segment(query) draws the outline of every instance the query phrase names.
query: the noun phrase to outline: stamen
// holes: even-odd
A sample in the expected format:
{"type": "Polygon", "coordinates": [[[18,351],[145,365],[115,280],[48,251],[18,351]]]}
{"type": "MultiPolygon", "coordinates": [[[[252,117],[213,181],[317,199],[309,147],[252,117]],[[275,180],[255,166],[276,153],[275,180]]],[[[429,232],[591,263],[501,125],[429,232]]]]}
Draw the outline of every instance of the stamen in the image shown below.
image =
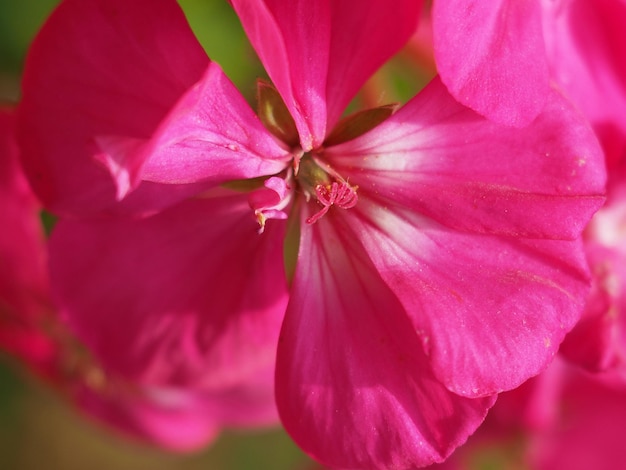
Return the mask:
{"type": "Polygon", "coordinates": [[[318,212],[311,217],[307,218],[306,223],[311,224],[315,223],[327,213],[331,206],[335,205],[343,209],[348,209],[354,207],[358,201],[357,186],[353,187],[346,182],[333,182],[328,185],[318,184],[315,189],[317,199],[324,207],[318,212]]]}

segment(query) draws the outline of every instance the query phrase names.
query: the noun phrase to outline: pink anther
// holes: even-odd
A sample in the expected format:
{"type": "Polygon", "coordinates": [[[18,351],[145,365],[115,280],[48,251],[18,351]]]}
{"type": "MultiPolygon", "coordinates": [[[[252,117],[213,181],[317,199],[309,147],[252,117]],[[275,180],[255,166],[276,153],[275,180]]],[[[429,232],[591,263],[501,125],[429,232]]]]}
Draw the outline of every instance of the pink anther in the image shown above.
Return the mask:
{"type": "Polygon", "coordinates": [[[317,199],[324,207],[318,212],[305,221],[309,224],[313,224],[325,215],[333,204],[341,208],[346,209],[354,207],[358,200],[358,196],[356,192],[357,187],[353,187],[345,182],[334,182],[329,185],[318,184],[315,189],[317,199]]]}

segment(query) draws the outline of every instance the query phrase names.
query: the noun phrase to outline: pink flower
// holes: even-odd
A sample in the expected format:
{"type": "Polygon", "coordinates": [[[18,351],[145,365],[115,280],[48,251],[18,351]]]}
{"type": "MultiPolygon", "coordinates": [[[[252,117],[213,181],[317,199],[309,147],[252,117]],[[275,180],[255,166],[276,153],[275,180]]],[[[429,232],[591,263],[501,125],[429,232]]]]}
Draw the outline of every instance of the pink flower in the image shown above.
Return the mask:
{"type": "Polygon", "coordinates": [[[47,205],[63,216],[51,237],[51,265],[55,294],[75,331],[107,368],[148,387],[174,386],[205,392],[245,383],[260,367],[276,365],[276,398],[283,425],[305,451],[328,465],[344,468],[410,468],[444,459],[480,424],[498,392],[515,387],[546,367],[564,336],[577,320],[588,289],[588,274],[578,235],[603,200],[604,175],[600,149],[585,122],[557,92],[548,90],[544,109],[529,126],[519,131],[493,124],[455,101],[437,79],[396,113],[394,106],[368,110],[342,120],[341,113],[368,76],[404,44],[414,30],[419,2],[398,0],[392,9],[382,1],[232,1],[234,8],[276,88],[259,84],[259,120],[216,64],[206,59],[173,0],[67,0],[56,10],[33,45],[27,61],[20,112],[21,145],[30,180],[47,205]]]}
{"type": "Polygon", "coordinates": [[[258,370],[247,383],[205,393],[172,387],[153,387],[122,380],[113,372],[104,369],[68,330],[51,298],[47,265],[47,250],[40,220],[40,206],[30,189],[18,163],[18,150],[14,137],[14,116],[10,109],[0,109],[0,226],[4,227],[0,241],[0,350],[18,360],[33,373],[60,392],[90,419],[95,419],[127,437],[175,450],[189,450],[203,446],[212,440],[224,426],[245,427],[273,424],[277,419],[273,396],[273,371],[271,367],[258,370]]]}
{"type": "Polygon", "coordinates": [[[535,400],[559,400],[545,403],[554,410],[554,420],[551,425],[529,436],[528,449],[527,453],[531,468],[546,470],[565,468],[573,470],[584,470],[590,468],[601,470],[610,470],[626,466],[626,452],[621,434],[622,424],[626,416],[626,389],[622,380],[616,380],[609,375],[588,375],[561,362],[555,362],[551,374],[559,375],[556,394],[551,397],[537,396],[535,400]]]}

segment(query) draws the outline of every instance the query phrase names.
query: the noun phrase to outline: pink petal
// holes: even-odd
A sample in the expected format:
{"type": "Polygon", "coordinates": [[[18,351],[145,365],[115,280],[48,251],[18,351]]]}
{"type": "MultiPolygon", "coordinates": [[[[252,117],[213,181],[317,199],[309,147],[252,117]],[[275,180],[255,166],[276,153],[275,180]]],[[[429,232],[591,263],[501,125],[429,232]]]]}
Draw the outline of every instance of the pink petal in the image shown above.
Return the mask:
{"type": "Polygon", "coordinates": [[[291,157],[277,142],[264,127],[239,92],[216,64],[211,64],[202,80],[187,92],[164,121],[150,144],[142,174],[144,180],[178,184],[202,181],[217,183],[238,179],[245,179],[277,173],[283,170],[291,157]]]}
{"type": "Polygon", "coordinates": [[[408,0],[395,1],[392,9],[384,2],[369,0],[356,3],[348,0],[332,1],[325,0],[315,1],[296,0],[292,1],[268,0],[252,2],[233,0],[232,3],[239,16],[248,35],[274,83],[280,92],[296,123],[300,136],[302,148],[306,151],[321,144],[338,119],[350,100],[370,75],[406,42],[413,32],[419,15],[421,2],[408,0]]]}
{"type": "Polygon", "coordinates": [[[456,232],[402,208],[373,203],[361,193],[358,209],[361,217],[347,216],[352,232],[359,235],[369,256],[384,280],[400,301],[409,316],[429,358],[436,377],[450,390],[463,396],[478,397],[514,388],[546,367],[566,334],[578,319],[588,292],[588,274],[580,242],[520,238],[456,232]]]}
{"type": "Polygon", "coordinates": [[[589,1],[542,1],[544,21],[544,32],[551,75],[567,94],[582,110],[592,123],[602,142],[608,159],[613,162],[620,160],[626,151],[626,113],[623,112],[626,107],[626,45],[623,28],[626,21],[626,4],[622,1],[607,0],[589,1]]]}
{"type": "Polygon", "coordinates": [[[545,371],[527,381],[518,388],[498,395],[498,400],[496,404],[491,410],[479,433],[490,434],[496,438],[509,437],[514,439],[519,437],[520,432],[531,433],[544,431],[552,428],[559,417],[559,410],[556,404],[562,391],[562,373],[563,361],[558,354],[545,371]]]}
{"type": "Polygon", "coordinates": [[[25,167],[34,189],[47,206],[57,211],[84,214],[106,208],[137,184],[142,152],[132,152],[123,156],[110,155],[101,147],[103,140],[130,138],[134,141],[148,139],[179,98],[200,79],[209,61],[201,46],[197,42],[176,2],[165,0],[66,0],[53,13],[33,43],[26,61],[23,82],[23,97],[20,107],[19,133],[25,167]],[[116,168],[112,176],[107,169],[116,168]]]}
{"type": "Polygon", "coordinates": [[[433,24],[435,56],[437,67],[442,79],[454,97],[460,102],[498,123],[520,127],[529,124],[543,108],[549,92],[549,78],[541,25],[541,10],[538,0],[438,0],[433,3],[433,24]]]}
{"type": "Polygon", "coordinates": [[[258,225],[244,193],[229,192],[225,195],[189,200],[147,219],[135,220],[116,219],[83,222],[61,221],[51,236],[51,272],[57,298],[75,332],[106,369],[145,384],[199,386],[209,389],[238,384],[259,367],[274,363],[275,343],[287,300],[287,290],[282,259],[283,221],[271,221],[262,237],[257,234],[258,225]]]}
{"type": "Polygon", "coordinates": [[[342,216],[332,210],[315,224],[303,226],[299,258],[292,289],[292,295],[279,342],[276,377],[277,401],[282,422],[295,441],[309,454],[333,468],[414,468],[444,459],[480,424],[495,398],[467,399],[452,394],[436,380],[422,350],[420,339],[398,301],[382,281],[362,250],[356,235],[338,222],[342,216]]]}
{"type": "Polygon", "coordinates": [[[540,470],[564,469],[573,470],[585,470],[591,468],[601,470],[611,470],[626,467],[626,452],[623,441],[623,423],[626,418],[626,389],[623,383],[618,383],[598,375],[583,374],[579,369],[557,363],[559,368],[551,367],[549,373],[560,373],[561,389],[557,402],[551,404],[557,409],[558,419],[551,428],[541,433],[529,434],[527,441],[528,467],[540,470]]]}
{"type": "Polygon", "coordinates": [[[603,158],[595,137],[582,117],[555,92],[551,93],[545,109],[533,123],[523,129],[510,128],[492,123],[454,101],[436,78],[413,100],[376,128],[359,138],[328,149],[325,154],[333,167],[353,184],[385,200],[404,205],[452,229],[478,233],[496,233],[515,237],[574,238],[578,236],[592,215],[602,205],[605,181],[603,158]]]}
{"type": "Polygon", "coordinates": [[[274,389],[275,363],[272,362],[247,378],[243,383],[217,391],[211,394],[205,394],[202,398],[206,401],[210,399],[210,406],[206,406],[207,413],[222,424],[222,426],[235,429],[251,429],[279,425],[279,419],[276,406],[274,389]]]}
{"type": "Polygon", "coordinates": [[[255,190],[250,193],[248,198],[249,206],[253,209],[260,227],[259,234],[264,232],[266,221],[269,219],[288,219],[288,214],[284,209],[290,206],[290,202],[292,198],[291,188],[288,184],[285,179],[278,177],[270,177],[264,183],[264,187],[255,190]]]}
{"type": "Polygon", "coordinates": [[[260,210],[270,208],[275,208],[283,203],[290,195],[290,187],[284,179],[279,177],[269,177],[264,183],[264,187],[256,190],[250,193],[248,200],[251,208],[256,210],[260,210]]]}

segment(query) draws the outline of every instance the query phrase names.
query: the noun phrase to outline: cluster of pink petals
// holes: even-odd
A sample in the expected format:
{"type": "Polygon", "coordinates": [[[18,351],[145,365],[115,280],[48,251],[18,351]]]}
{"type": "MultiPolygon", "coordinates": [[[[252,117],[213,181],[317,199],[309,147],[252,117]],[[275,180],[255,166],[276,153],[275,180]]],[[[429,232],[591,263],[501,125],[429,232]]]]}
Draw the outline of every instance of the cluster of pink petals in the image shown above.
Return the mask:
{"type": "MultiPolygon", "coordinates": [[[[140,390],[160,411],[168,402],[202,431],[176,435],[180,447],[222,424],[247,424],[268,421],[267,398],[274,388],[280,420],[297,443],[315,459],[337,468],[411,468],[442,461],[480,425],[499,392],[514,388],[546,368],[583,309],[589,288],[589,274],[580,234],[603,200],[605,177],[602,151],[587,121],[547,79],[548,62],[528,70],[511,59],[515,36],[483,57],[468,47],[473,69],[446,60],[460,52],[443,46],[469,31],[477,42],[493,43],[477,26],[487,18],[492,34],[510,31],[541,37],[541,4],[530,1],[505,2],[500,9],[487,8],[487,2],[435,1],[433,13],[436,58],[441,75],[393,115],[352,139],[336,139],[343,111],[367,78],[407,42],[415,28],[422,5],[412,0],[396,0],[393,8],[377,0],[231,0],[232,4],[285,106],[293,131],[278,138],[266,128],[216,63],[207,58],[174,0],[64,0],[43,27],[27,58],[18,121],[20,152],[29,181],[47,209],[60,216],[49,241],[52,294],[64,321],[103,369],[140,390]],[[493,77],[477,73],[476,65],[501,56],[493,77]],[[500,87],[523,75],[530,84],[505,95],[500,87]],[[506,108],[492,109],[493,97],[482,93],[485,83],[506,108]]],[[[91,405],[123,426],[138,422],[172,440],[177,428],[152,408],[124,401],[123,409],[91,405]]],[[[537,58],[529,45],[523,56],[537,58]]]]}
{"type": "Polygon", "coordinates": [[[14,117],[11,109],[0,109],[0,226],[7,228],[0,239],[0,351],[27,365],[31,371],[65,396],[88,416],[131,438],[175,450],[189,450],[205,445],[212,440],[223,426],[247,426],[266,425],[277,421],[273,397],[272,370],[262,370],[245,386],[231,387],[208,394],[180,388],[145,386],[120,380],[101,367],[70,333],[51,297],[49,276],[47,269],[47,247],[40,219],[40,205],[31,191],[19,165],[14,133],[14,117]]]}

